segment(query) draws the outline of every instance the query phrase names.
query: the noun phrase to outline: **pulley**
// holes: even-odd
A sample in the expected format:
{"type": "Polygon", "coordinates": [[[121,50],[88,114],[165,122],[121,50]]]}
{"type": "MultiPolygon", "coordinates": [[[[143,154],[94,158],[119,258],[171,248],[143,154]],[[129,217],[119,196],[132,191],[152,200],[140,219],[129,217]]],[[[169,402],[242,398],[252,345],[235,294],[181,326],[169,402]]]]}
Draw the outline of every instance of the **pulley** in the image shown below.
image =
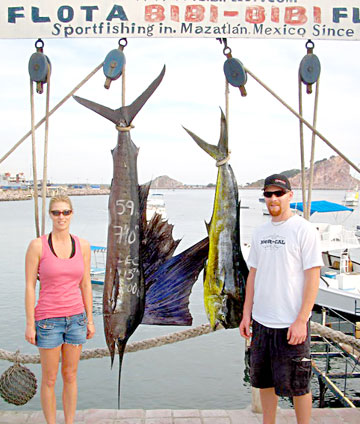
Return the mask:
{"type": "Polygon", "coordinates": [[[317,56],[313,54],[314,44],[310,39],[306,42],[307,54],[303,58],[300,64],[299,71],[300,76],[301,80],[307,87],[306,92],[311,95],[312,92],[312,84],[318,81],[320,74],[321,67],[320,62],[317,56]]]}
{"type": "Polygon", "coordinates": [[[227,80],[231,85],[235,87],[239,87],[241,92],[242,96],[246,95],[245,85],[247,81],[247,75],[243,65],[238,59],[234,58],[230,58],[225,61],[224,66],[224,72],[227,80]]]}
{"type": "Polygon", "coordinates": [[[42,94],[43,92],[43,86],[47,81],[48,75],[51,71],[51,64],[49,59],[43,52],[44,42],[40,39],[38,39],[35,44],[37,51],[31,55],[28,66],[28,68],[31,80],[36,83],[36,89],[37,93],[42,94]]]}
{"type": "Polygon", "coordinates": [[[124,47],[127,45],[127,39],[123,38],[119,40],[119,45],[118,49],[111,50],[107,55],[104,61],[103,66],[103,70],[105,77],[106,75],[106,79],[104,87],[109,90],[111,82],[119,78],[122,74],[124,66],[126,62],[125,56],[123,52],[124,47]]]}
{"type": "Polygon", "coordinates": [[[218,39],[224,43],[224,47],[223,52],[227,59],[224,63],[224,71],[227,82],[231,85],[240,89],[241,95],[243,97],[247,95],[245,87],[247,80],[247,74],[245,69],[241,61],[237,59],[232,57],[231,50],[227,45],[227,41],[225,37],[224,39],[218,39]]]}

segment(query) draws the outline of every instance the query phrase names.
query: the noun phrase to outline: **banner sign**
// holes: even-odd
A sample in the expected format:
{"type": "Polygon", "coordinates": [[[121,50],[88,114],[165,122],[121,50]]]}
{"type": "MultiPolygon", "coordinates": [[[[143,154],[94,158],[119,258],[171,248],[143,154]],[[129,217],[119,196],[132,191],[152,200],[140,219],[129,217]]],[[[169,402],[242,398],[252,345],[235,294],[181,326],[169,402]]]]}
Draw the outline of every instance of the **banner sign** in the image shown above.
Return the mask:
{"type": "Polygon", "coordinates": [[[82,38],[109,37],[120,38],[124,37],[199,38],[205,37],[224,38],[262,38],[297,39],[360,40],[360,7],[359,0],[1,0],[0,9],[0,38],[82,38]]]}

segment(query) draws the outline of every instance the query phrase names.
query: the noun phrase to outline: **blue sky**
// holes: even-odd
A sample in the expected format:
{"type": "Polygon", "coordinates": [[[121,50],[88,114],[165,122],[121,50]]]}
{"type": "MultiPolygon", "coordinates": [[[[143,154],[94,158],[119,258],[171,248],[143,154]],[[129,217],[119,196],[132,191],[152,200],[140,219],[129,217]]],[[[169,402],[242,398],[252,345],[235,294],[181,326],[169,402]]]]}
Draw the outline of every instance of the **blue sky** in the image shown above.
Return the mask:
{"type": "MultiPolygon", "coordinates": [[[[138,165],[139,181],[144,182],[161,175],[167,175],[186,184],[206,184],[215,182],[217,171],[214,160],[199,148],[181,127],[186,127],[211,144],[217,144],[220,130],[220,107],[225,108],[225,79],[222,66],[226,59],[222,52],[223,46],[214,39],[151,39],[129,39],[124,52],[127,60],[126,81],[126,104],[131,103],[159,73],[164,63],[167,68],[163,82],[135,119],[131,137],[139,148],[138,165]]],[[[230,86],[229,143],[232,154],[230,162],[240,185],[261,178],[271,173],[300,167],[299,146],[299,125],[297,119],[249,76],[247,86],[248,97],[241,97],[238,89],[230,86]]],[[[112,176],[111,149],[116,145],[117,133],[113,124],[79,105],[72,98],[50,118],[49,153],[49,178],[54,182],[87,182],[110,183],[112,176]]],[[[359,42],[316,41],[314,53],[319,57],[321,65],[318,130],[355,163],[360,163],[358,103],[360,88],[358,81],[360,73],[359,42]]],[[[271,40],[229,39],[228,43],[233,55],[294,108],[298,108],[298,69],[301,59],[306,53],[305,40],[271,40]]],[[[30,129],[30,105],[28,61],[35,49],[33,40],[0,40],[3,57],[0,75],[2,83],[0,124],[1,157],[30,129]]],[[[45,52],[52,62],[51,91],[51,108],[59,101],[97,65],[102,62],[109,51],[117,47],[117,39],[45,40],[45,52]]],[[[112,83],[110,91],[103,88],[105,78],[101,69],[97,75],[78,91],[78,95],[116,109],[121,105],[121,79],[112,83]]],[[[31,179],[31,139],[29,138],[0,165],[0,172],[23,172],[31,179]]],[[[42,174],[44,126],[37,131],[38,176],[42,174]]],[[[316,145],[316,160],[331,156],[334,152],[319,139],[316,145]]],[[[312,121],[313,97],[304,93],[304,117],[312,121]]],[[[44,95],[36,95],[36,122],[44,115],[44,95]]],[[[311,134],[306,130],[306,162],[309,163],[311,134]]]]}

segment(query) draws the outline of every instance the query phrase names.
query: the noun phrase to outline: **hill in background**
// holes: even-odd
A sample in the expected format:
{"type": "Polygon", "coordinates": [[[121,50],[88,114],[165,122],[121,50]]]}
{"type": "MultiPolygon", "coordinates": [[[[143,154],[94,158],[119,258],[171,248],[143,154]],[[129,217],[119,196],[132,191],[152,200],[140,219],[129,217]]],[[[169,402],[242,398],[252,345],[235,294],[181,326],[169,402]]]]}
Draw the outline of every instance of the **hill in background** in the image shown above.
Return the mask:
{"type": "MultiPolygon", "coordinates": [[[[325,158],[314,163],[313,189],[352,189],[360,186],[360,181],[350,175],[350,165],[339,156],[332,156],[328,159],[325,158]]],[[[284,174],[289,178],[292,188],[301,188],[301,174],[299,169],[293,169],[291,170],[282,171],[278,173],[284,174]]],[[[264,179],[262,179],[246,185],[244,188],[262,188],[264,183],[264,179]]],[[[307,169],[305,174],[306,186],[309,182],[309,169],[307,169]]]]}

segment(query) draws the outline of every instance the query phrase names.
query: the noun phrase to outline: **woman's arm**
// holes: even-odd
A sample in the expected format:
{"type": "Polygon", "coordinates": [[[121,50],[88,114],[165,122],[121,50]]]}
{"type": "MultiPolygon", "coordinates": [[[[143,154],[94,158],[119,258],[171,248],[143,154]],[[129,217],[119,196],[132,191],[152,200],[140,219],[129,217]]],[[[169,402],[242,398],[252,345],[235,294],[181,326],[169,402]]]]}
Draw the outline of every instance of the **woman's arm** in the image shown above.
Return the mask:
{"type": "Polygon", "coordinates": [[[35,306],[36,296],[35,292],[37,280],[39,263],[41,255],[42,247],[41,239],[39,238],[31,241],[28,247],[25,260],[25,276],[26,280],[25,293],[26,328],[25,335],[25,339],[30,343],[35,345],[36,343],[35,337],[36,333],[35,324],[35,306]]]}
{"type": "Polygon", "coordinates": [[[95,333],[95,328],[93,318],[93,302],[91,282],[90,273],[90,263],[91,255],[90,244],[86,240],[80,239],[81,250],[83,255],[84,261],[84,275],[80,285],[83,301],[88,321],[87,328],[87,338],[89,339],[93,337],[95,333]]]}

